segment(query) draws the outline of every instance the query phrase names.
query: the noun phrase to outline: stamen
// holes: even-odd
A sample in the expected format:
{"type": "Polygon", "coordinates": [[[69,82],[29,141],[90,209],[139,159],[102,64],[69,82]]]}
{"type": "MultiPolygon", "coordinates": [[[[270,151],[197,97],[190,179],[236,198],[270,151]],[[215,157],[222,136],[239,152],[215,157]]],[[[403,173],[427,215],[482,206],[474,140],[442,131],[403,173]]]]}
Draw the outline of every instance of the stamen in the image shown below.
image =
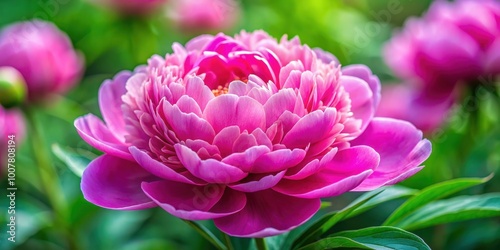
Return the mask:
{"type": "Polygon", "coordinates": [[[224,87],[220,85],[219,85],[217,89],[212,90],[212,92],[216,97],[223,94],[227,94],[228,92],[228,87],[224,87]]]}

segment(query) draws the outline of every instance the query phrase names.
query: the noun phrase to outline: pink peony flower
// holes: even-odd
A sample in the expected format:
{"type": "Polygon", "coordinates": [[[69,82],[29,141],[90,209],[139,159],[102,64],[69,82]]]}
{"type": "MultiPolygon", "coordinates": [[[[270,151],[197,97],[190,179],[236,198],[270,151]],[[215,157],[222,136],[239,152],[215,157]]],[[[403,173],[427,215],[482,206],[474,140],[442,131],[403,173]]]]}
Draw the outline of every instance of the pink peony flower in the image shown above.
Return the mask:
{"type": "Polygon", "coordinates": [[[19,149],[18,145],[24,137],[25,133],[25,129],[24,120],[21,114],[18,110],[13,109],[7,110],[0,106],[0,151],[0,178],[6,175],[6,171],[8,160],[7,156],[8,152],[8,146],[9,136],[14,136],[14,142],[17,144],[16,149],[19,149]]]}
{"type": "Polygon", "coordinates": [[[96,205],[111,209],[143,209],[158,206],[175,216],[189,220],[202,220],[213,219],[219,229],[233,236],[248,237],[265,237],[286,232],[306,222],[320,208],[320,199],[338,195],[350,191],[367,191],[402,181],[420,170],[420,165],[431,153],[431,145],[414,126],[407,122],[393,119],[373,117],[379,101],[379,81],[365,65],[355,65],[342,68],[329,56],[323,55],[319,60],[315,52],[296,38],[289,40],[284,36],[279,43],[261,30],[251,33],[242,32],[234,38],[220,34],[216,36],[204,35],[189,41],[185,47],[174,43],[173,52],[164,58],[156,55],[133,72],[124,71],[102,84],[99,94],[99,101],[104,121],[91,114],[78,118],[75,125],[81,137],[91,145],[106,153],[90,163],[83,175],[81,187],[85,198],[96,205]]]}
{"type": "Polygon", "coordinates": [[[479,1],[465,0],[460,0],[455,2],[437,1],[431,6],[427,14],[419,19],[412,19],[407,22],[404,29],[393,37],[386,46],[384,52],[386,61],[396,74],[404,79],[408,83],[400,87],[388,87],[388,92],[393,94],[383,100],[378,115],[394,117],[411,121],[419,128],[425,130],[433,130],[444,121],[454,100],[454,95],[460,83],[468,82],[474,84],[480,81],[500,74],[500,5],[498,1],[488,0],[479,1]]]}
{"type": "Polygon", "coordinates": [[[406,24],[404,29],[390,40],[386,46],[384,52],[387,63],[398,75],[406,79],[418,79],[427,84],[454,84],[459,80],[475,79],[479,76],[485,74],[500,74],[491,64],[500,54],[499,46],[500,40],[500,5],[497,1],[489,0],[479,1],[463,0],[453,3],[442,1],[437,1],[430,8],[428,13],[420,19],[410,19],[406,24]]]}
{"type": "Polygon", "coordinates": [[[168,10],[168,14],[173,21],[178,26],[184,31],[191,32],[217,30],[225,30],[234,26],[241,12],[240,7],[235,0],[178,0],[170,2],[172,3],[168,10]]]}
{"type": "Polygon", "coordinates": [[[101,5],[108,8],[123,14],[130,15],[145,15],[150,13],[161,8],[168,0],[88,0],[98,5],[101,5]]]}
{"type": "Polygon", "coordinates": [[[35,101],[42,99],[46,99],[52,94],[58,94],[65,93],[78,81],[83,69],[83,65],[82,58],[74,50],[68,37],[52,24],[44,21],[35,20],[35,21],[15,23],[5,28],[0,34],[0,66],[10,66],[16,68],[23,76],[26,82],[28,89],[28,100],[35,101]]]}

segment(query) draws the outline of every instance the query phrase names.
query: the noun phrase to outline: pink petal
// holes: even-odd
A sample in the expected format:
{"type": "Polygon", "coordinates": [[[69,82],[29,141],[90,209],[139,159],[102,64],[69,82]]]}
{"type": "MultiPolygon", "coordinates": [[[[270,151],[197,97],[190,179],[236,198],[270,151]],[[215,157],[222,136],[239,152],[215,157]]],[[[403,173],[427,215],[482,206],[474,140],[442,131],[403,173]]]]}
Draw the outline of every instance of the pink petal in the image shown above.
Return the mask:
{"type": "Polygon", "coordinates": [[[418,130],[410,123],[404,121],[387,118],[374,118],[363,134],[353,141],[351,145],[365,145],[371,147],[379,153],[380,157],[380,163],[373,174],[354,190],[357,191],[363,191],[372,190],[385,185],[389,185],[404,180],[421,169],[420,164],[428,158],[431,152],[431,143],[427,140],[422,138],[422,132],[418,130]]]}
{"type": "Polygon", "coordinates": [[[173,169],[165,164],[154,159],[145,152],[142,151],[135,147],[130,147],[129,149],[134,158],[140,166],[147,171],[163,179],[185,183],[190,184],[207,184],[204,181],[197,178],[188,172],[187,171],[182,173],[177,172],[173,169]]]}
{"type": "Polygon", "coordinates": [[[259,128],[252,132],[252,135],[255,137],[258,144],[259,145],[264,145],[268,147],[270,149],[272,149],[272,143],[266,133],[259,128]]]}
{"type": "Polygon", "coordinates": [[[281,171],[287,169],[300,163],[304,158],[306,154],[306,151],[301,149],[292,149],[294,150],[286,149],[280,149],[270,152],[261,156],[255,161],[254,165],[249,172],[254,173],[268,173],[281,171]]]}
{"type": "MultiPolygon", "coordinates": [[[[304,179],[312,175],[329,164],[333,159],[338,152],[338,148],[332,148],[324,155],[321,158],[310,161],[307,164],[303,165],[302,164],[295,167],[289,169],[286,174],[285,179],[296,180],[304,179]]],[[[304,160],[305,163],[308,160],[304,160]]]]}
{"type": "Polygon", "coordinates": [[[232,153],[234,142],[238,138],[240,134],[240,130],[238,126],[231,126],[224,128],[216,135],[212,144],[217,146],[220,152],[222,157],[224,157],[232,153]]]}
{"type": "Polygon", "coordinates": [[[486,52],[485,54],[486,56],[484,64],[485,66],[485,73],[488,75],[494,76],[496,75],[500,75],[500,37],[499,35],[496,39],[486,52]]]}
{"type": "Polygon", "coordinates": [[[249,148],[256,146],[257,146],[257,141],[255,137],[251,134],[248,134],[245,130],[245,132],[239,135],[234,142],[232,152],[237,153],[242,152],[249,148]]]}
{"type": "Polygon", "coordinates": [[[254,99],[263,105],[267,102],[272,95],[271,91],[267,89],[261,88],[253,88],[249,91],[248,96],[254,99]]]}
{"type": "Polygon", "coordinates": [[[276,186],[272,189],[283,194],[301,198],[321,198],[335,196],[349,191],[353,189],[369,176],[377,166],[379,162],[379,156],[375,150],[365,146],[358,146],[340,151],[327,165],[318,172],[305,179],[297,181],[284,179],[276,186]]]}
{"type": "Polygon", "coordinates": [[[214,96],[210,89],[205,85],[202,79],[197,76],[192,76],[194,77],[188,77],[186,81],[185,91],[186,95],[187,95],[194,99],[198,104],[202,111],[204,110],[207,104],[210,100],[214,98],[214,96]]]}
{"type": "Polygon", "coordinates": [[[99,104],[102,115],[107,126],[114,135],[118,138],[122,139],[126,132],[125,127],[125,123],[122,112],[121,106],[123,103],[121,98],[126,92],[126,82],[130,77],[133,73],[126,71],[122,71],[115,76],[112,80],[106,80],[101,86],[99,90],[99,104]]]}
{"type": "Polygon", "coordinates": [[[261,104],[252,98],[245,96],[240,97],[230,94],[226,94],[217,97],[208,103],[203,114],[205,118],[213,127],[216,132],[217,133],[226,127],[236,125],[242,130],[252,131],[257,128],[265,129],[266,119],[264,110],[261,104]]]}
{"type": "Polygon", "coordinates": [[[304,148],[310,143],[317,142],[327,137],[332,134],[332,130],[335,124],[337,114],[335,109],[329,108],[324,111],[318,110],[312,112],[301,118],[283,138],[282,143],[289,148],[304,148]]]}
{"type": "Polygon", "coordinates": [[[261,145],[259,146],[255,146],[248,149],[243,152],[231,154],[223,159],[222,162],[239,168],[243,171],[245,172],[249,172],[252,168],[255,163],[256,160],[261,156],[269,152],[271,150],[265,146],[261,145]]]}
{"type": "Polygon", "coordinates": [[[236,190],[248,193],[251,192],[255,192],[268,189],[273,187],[281,180],[285,173],[285,170],[275,174],[253,174],[242,180],[237,184],[230,184],[229,187],[236,190]]]}
{"type": "Polygon", "coordinates": [[[105,154],[93,160],[85,170],[82,177],[81,188],[85,199],[92,203],[105,208],[121,210],[134,210],[155,207],[155,203],[145,195],[140,186],[142,182],[145,182],[157,180],[158,179],[133,162],[105,154]]]}
{"type": "Polygon", "coordinates": [[[235,213],[243,209],[246,203],[246,198],[244,194],[227,188],[223,185],[210,184],[205,186],[196,186],[182,183],[167,181],[158,181],[150,183],[144,182],[141,187],[147,195],[156,203],[166,211],[177,217],[188,220],[201,220],[212,219],[227,216],[235,213]]]}
{"type": "Polygon", "coordinates": [[[285,88],[298,89],[300,85],[301,75],[304,70],[304,68],[301,62],[299,61],[293,61],[291,62],[281,69],[280,74],[280,82],[279,86],[282,86],[283,90],[285,88]]]}
{"type": "Polygon", "coordinates": [[[301,199],[280,194],[271,190],[265,190],[259,192],[247,194],[247,204],[242,210],[235,214],[220,218],[214,220],[216,226],[222,231],[232,236],[241,237],[266,237],[280,234],[292,230],[310,219],[319,209],[321,203],[319,199],[301,199]]]}
{"type": "Polygon", "coordinates": [[[210,183],[222,183],[226,184],[238,181],[246,177],[247,174],[238,168],[214,159],[201,160],[197,154],[190,149],[185,146],[180,144],[175,145],[176,152],[181,162],[187,170],[197,177],[210,183]]]}
{"type": "Polygon", "coordinates": [[[170,125],[178,138],[183,141],[190,139],[194,140],[199,139],[204,140],[211,143],[215,135],[215,133],[211,125],[205,120],[192,113],[187,114],[180,111],[179,107],[175,105],[173,106],[169,103],[165,101],[163,105],[166,120],[170,125]]]}
{"type": "Polygon", "coordinates": [[[74,125],[76,127],[77,131],[82,138],[84,140],[92,146],[97,149],[104,152],[114,156],[129,160],[134,160],[128,150],[128,146],[114,136],[108,128],[100,119],[91,114],[89,114],[78,118],[75,120],[74,125]]]}
{"type": "Polygon", "coordinates": [[[355,118],[362,120],[361,127],[361,132],[366,128],[373,117],[375,112],[375,107],[373,94],[367,83],[363,80],[359,78],[350,76],[343,75],[340,79],[341,84],[349,94],[351,101],[351,110],[355,118]]]}
{"type": "Polygon", "coordinates": [[[297,101],[297,96],[293,89],[281,89],[279,92],[271,96],[267,102],[265,103],[264,108],[266,115],[266,127],[270,127],[272,123],[273,123],[287,110],[293,113],[295,105],[297,101]]]}
{"type": "Polygon", "coordinates": [[[200,117],[202,116],[202,111],[197,102],[191,97],[187,95],[183,95],[177,102],[174,106],[177,106],[181,112],[187,114],[192,113],[200,117]]]}
{"type": "Polygon", "coordinates": [[[328,64],[332,62],[338,65],[339,63],[338,59],[332,54],[329,52],[322,50],[324,49],[318,48],[314,48],[312,49],[316,55],[317,59],[321,60],[323,63],[328,64]]]}
{"type": "Polygon", "coordinates": [[[351,76],[356,77],[363,80],[368,83],[369,86],[373,95],[373,101],[374,107],[376,110],[380,102],[381,94],[381,86],[379,78],[377,76],[373,75],[371,70],[365,65],[350,65],[342,68],[342,75],[351,76]]]}

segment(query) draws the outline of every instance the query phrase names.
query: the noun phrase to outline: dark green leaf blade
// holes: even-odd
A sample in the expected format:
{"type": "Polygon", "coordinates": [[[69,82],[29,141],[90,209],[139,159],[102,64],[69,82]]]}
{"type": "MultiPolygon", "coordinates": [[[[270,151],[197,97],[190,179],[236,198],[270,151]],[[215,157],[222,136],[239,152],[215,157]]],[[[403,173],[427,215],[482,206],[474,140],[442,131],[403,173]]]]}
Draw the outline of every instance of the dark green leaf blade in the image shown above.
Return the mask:
{"type": "Polygon", "coordinates": [[[403,220],[396,224],[396,226],[409,230],[419,229],[440,224],[448,223],[472,219],[491,217],[500,216],[500,193],[492,193],[488,194],[471,196],[460,196],[446,200],[438,201],[428,204],[410,215],[403,220]]]}
{"type": "Polygon", "coordinates": [[[52,151],[56,157],[66,164],[73,173],[79,177],[81,177],[85,169],[92,160],[92,159],[96,157],[94,154],[88,151],[84,151],[84,154],[78,153],[74,150],[69,148],[63,148],[58,144],[52,144],[52,151]]]}
{"type": "Polygon", "coordinates": [[[394,211],[389,217],[383,224],[385,226],[393,226],[397,224],[397,222],[403,219],[414,211],[423,206],[429,203],[438,199],[443,198],[452,194],[473,186],[475,186],[486,182],[492,177],[489,176],[485,178],[470,178],[456,179],[444,182],[439,183],[428,187],[415,194],[412,198],[409,199],[394,211]]]}
{"type": "MultiPolygon", "coordinates": [[[[382,192],[377,194],[377,195],[370,199],[368,201],[357,208],[352,212],[343,219],[348,219],[364,212],[380,204],[393,200],[400,198],[411,196],[418,192],[418,190],[396,185],[392,186],[384,187],[382,192]]],[[[375,190],[364,194],[351,203],[357,203],[369,197],[374,193],[379,192],[379,190],[375,190]]]]}
{"type": "Polygon", "coordinates": [[[334,234],[330,237],[317,241],[302,248],[299,250],[318,250],[323,249],[344,248],[367,249],[392,249],[403,250],[407,249],[418,250],[427,250],[431,248],[419,237],[416,235],[398,228],[382,226],[380,227],[373,227],[350,231],[341,232],[334,234]]]}
{"type": "Polygon", "coordinates": [[[227,250],[227,248],[211,231],[201,224],[195,221],[183,220],[184,221],[194,229],[215,247],[220,250],[227,250]]]}
{"type": "Polygon", "coordinates": [[[358,208],[383,191],[384,190],[377,190],[367,197],[362,200],[357,200],[356,203],[352,203],[341,211],[329,213],[324,216],[317,221],[301,234],[297,237],[293,245],[294,249],[308,243],[320,236],[326,232],[338,222],[342,220],[352,212],[358,208]]]}

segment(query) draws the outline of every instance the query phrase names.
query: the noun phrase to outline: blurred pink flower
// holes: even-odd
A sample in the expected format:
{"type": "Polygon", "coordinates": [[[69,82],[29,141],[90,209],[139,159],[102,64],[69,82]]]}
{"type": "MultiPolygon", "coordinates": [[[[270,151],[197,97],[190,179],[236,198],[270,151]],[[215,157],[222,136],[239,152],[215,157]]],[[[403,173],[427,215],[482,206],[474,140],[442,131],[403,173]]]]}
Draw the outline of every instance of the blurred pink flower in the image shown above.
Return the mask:
{"type": "Polygon", "coordinates": [[[146,15],[161,8],[168,0],[88,0],[94,3],[108,8],[120,13],[127,15],[146,15]]]}
{"type": "Polygon", "coordinates": [[[82,58],[74,50],[68,37],[52,24],[44,21],[35,20],[31,21],[16,23],[6,27],[0,34],[0,66],[10,66],[17,69],[23,76],[26,82],[28,89],[28,99],[31,101],[37,101],[42,99],[46,99],[52,94],[62,94],[69,90],[79,79],[83,69],[83,65],[82,58]]]}
{"type": "Polygon", "coordinates": [[[14,135],[14,141],[16,144],[16,149],[20,149],[18,145],[24,137],[25,133],[25,129],[24,120],[20,111],[13,109],[7,110],[0,106],[0,151],[0,178],[6,175],[6,169],[8,161],[7,157],[8,151],[8,146],[9,136],[14,135]]]}
{"type": "Polygon", "coordinates": [[[493,70],[487,63],[492,61],[491,57],[498,58],[500,53],[498,44],[500,40],[500,4],[496,1],[481,1],[463,0],[453,3],[442,1],[437,1],[430,8],[428,13],[420,19],[410,19],[403,30],[392,38],[385,47],[385,58],[390,67],[400,76],[404,78],[417,78],[428,84],[453,84],[460,80],[474,79],[483,74],[500,74],[499,70],[493,70]]]}
{"type": "Polygon", "coordinates": [[[171,2],[170,8],[168,10],[168,14],[175,23],[178,26],[185,32],[200,32],[217,30],[217,31],[229,29],[234,26],[241,14],[240,5],[234,0],[176,0],[171,2]]]}
{"type": "Polygon", "coordinates": [[[390,117],[398,119],[406,120],[410,122],[420,129],[427,132],[431,131],[440,126],[446,119],[449,114],[449,111],[454,101],[454,96],[452,91],[435,91],[429,88],[424,91],[416,90],[413,84],[406,83],[404,84],[388,84],[382,86],[382,94],[383,98],[376,113],[377,116],[384,117],[390,117]]]}
{"type": "Polygon", "coordinates": [[[411,83],[404,87],[398,87],[387,92],[398,91],[402,94],[393,94],[394,99],[385,97],[383,101],[398,103],[404,103],[408,105],[398,105],[387,109],[390,103],[382,103],[379,115],[402,118],[414,122],[419,128],[429,130],[437,127],[446,117],[446,113],[453,100],[453,94],[458,83],[465,82],[477,83],[484,77],[500,75],[500,2],[491,0],[460,0],[455,2],[437,1],[431,6],[427,14],[419,19],[410,19],[406,24],[403,30],[396,34],[387,44],[384,51],[385,59],[388,64],[396,74],[411,83]],[[435,118],[427,121],[417,115],[416,110],[420,110],[422,114],[429,113],[435,118]],[[412,96],[403,100],[403,96],[412,96]]]}
{"type": "Polygon", "coordinates": [[[289,40],[284,36],[279,43],[262,30],[251,33],[242,32],[234,38],[220,34],[216,36],[205,35],[194,38],[185,47],[174,43],[173,54],[167,54],[165,58],[155,55],[148,61],[148,65],[138,67],[134,72],[120,72],[114,79],[105,81],[99,91],[99,102],[104,121],[91,114],[78,118],[75,125],[81,137],[91,145],[106,153],[90,163],[83,175],[81,187],[86,200],[105,208],[131,210],[159,206],[175,216],[189,220],[213,219],[219,229],[233,236],[248,237],[265,237],[289,231],[307,221],[320,208],[320,198],[335,196],[350,191],[367,191],[402,181],[420,170],[420,165],[431,153],[431,145],[413,125],[405,121],[373,117],[380,98],[380,86],[378,78],[364,65],[355,65],[342,68],[325,51],[319,60],[315,52],[296,38],[289,40]]]}

